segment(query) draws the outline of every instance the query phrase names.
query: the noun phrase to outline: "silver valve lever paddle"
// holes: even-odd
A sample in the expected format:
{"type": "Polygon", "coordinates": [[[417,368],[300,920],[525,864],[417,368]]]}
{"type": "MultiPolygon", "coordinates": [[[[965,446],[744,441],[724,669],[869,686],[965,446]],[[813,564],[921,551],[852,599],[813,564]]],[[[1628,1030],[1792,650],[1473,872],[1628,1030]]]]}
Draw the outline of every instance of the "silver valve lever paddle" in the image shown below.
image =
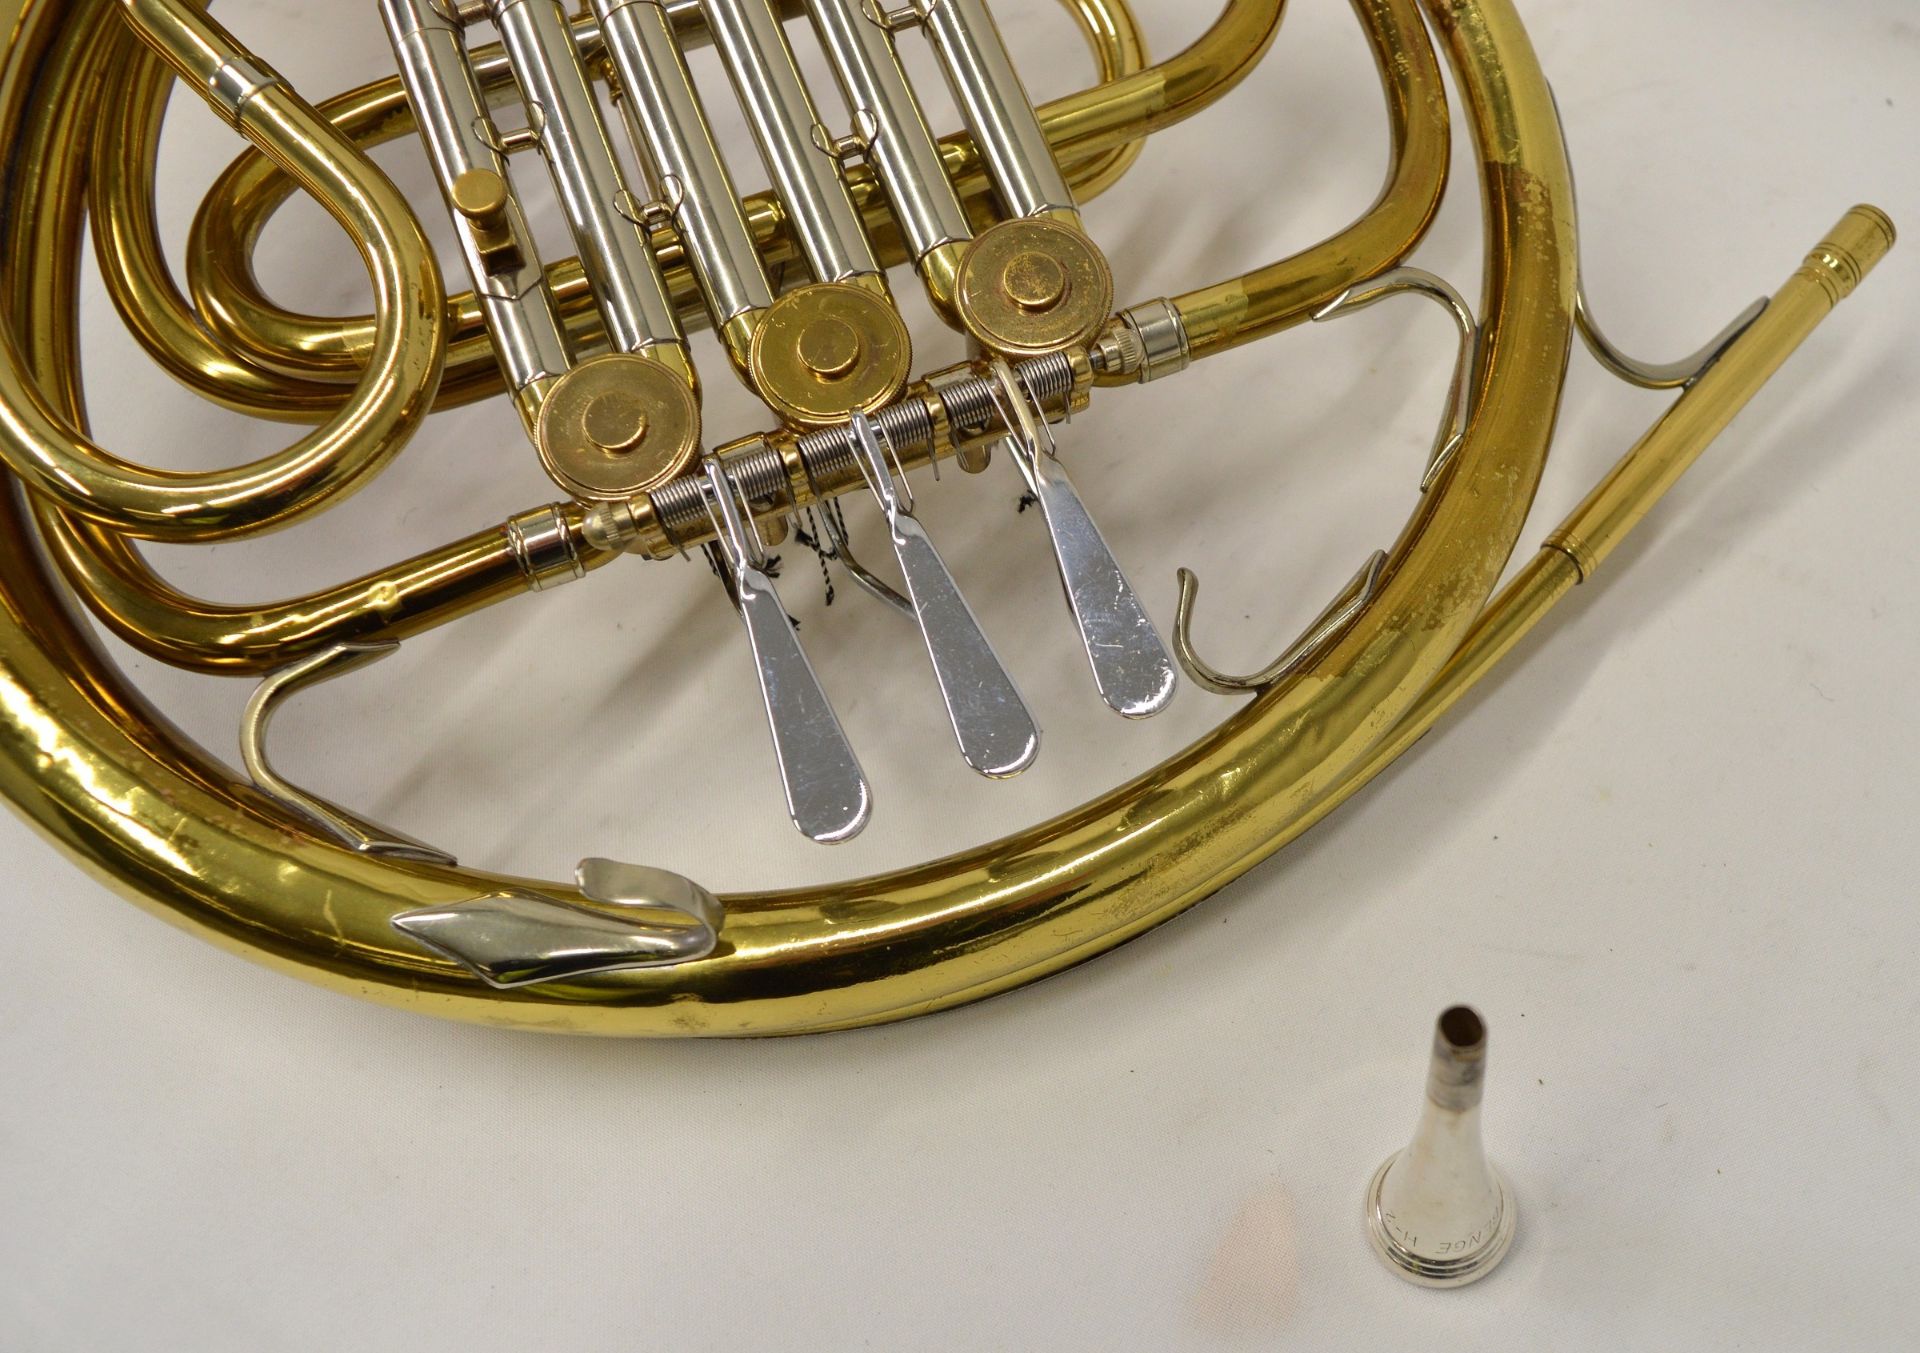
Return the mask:
{"type": "Polygon", "coordinates": [[[962,593],[913,511],[913,499],[878,428],[863,414],[852,415],[849,439],[857,461],[886,518],[888,533],[955,735],[966,762],[979,774],[1000,779],[1018,774],[1031,764],[1039,747],[1039,731],[1016,686],[986,638],[962,593]]]}
{"type": "Polygon", "coordinates": [[[765,553],[749,517],[742,512],[731,480],[718,460],[708,459],[703,495],[716,532],[715,557],[748,634],[790,818],[802,833],[818,843],[833,844],[852,839],[866,826],[871,806],[871,791],[856,757],[808,659],[766,569],[765,553]]]}
{"type": "Polygon", "coordinates": [[[1100,694],[1110,708],[1129,718],[1146,718],[1161,712],[1171,701],[1177,686],[1175,662],[1057,457],[1051,431],[1021,378],[1002,357],[990,359],[1000,409],[1012,435],[1005,442],[1045,517],[1058,567],[1100,694]]]}

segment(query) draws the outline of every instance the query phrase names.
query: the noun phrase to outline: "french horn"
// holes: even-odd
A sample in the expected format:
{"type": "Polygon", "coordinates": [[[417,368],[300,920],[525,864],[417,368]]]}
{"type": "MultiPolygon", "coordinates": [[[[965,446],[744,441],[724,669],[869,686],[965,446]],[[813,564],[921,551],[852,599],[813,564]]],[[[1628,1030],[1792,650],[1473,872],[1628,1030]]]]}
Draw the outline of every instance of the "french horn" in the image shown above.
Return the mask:
{"type": "Polygon", "coordinates": [[[1151,65],[1126,0],[1070,0],[1106,75],[1093,89],[1035,107],[983,0],[593,0],[579,16],[552,0],[380,0],[338,20],[384,24],[400,73],[312,105],[194,0],[0,0],[5,322],[0,327],[0,455],[14,484],[0,541],[0,785],[15,809],[84,868],[165,919],[247,956],[334,989],[433,1015],[529,1029],[623,1035],[783,1035],[899,1020],[1007,991],[1118,946],[1209,896],[1318,822],[1407,749],[1609,555],[1740,409],[1893,246],[1893,224],[1875,207],[1852,208],[1779,289],[1688,361],[1652,366],[1616,350],[1593,325],[1581,293],[1573,180],[1553,96],[1512,0],[1349,0],[1377,64],[1392,146],[1384,189],[1362,218],[1309,250],[1167,298],[1125,295],[1079,208],[1125,173],[1145,137],[1203,111],[1255,72],[1280,30],[1285,0],[1232,0],[1185,51],[1151,65]],[[946,466],[952,494],[995,459],[1015,467],[1045,527],[1095,698],[1131,719],[1163,710],[1182,683],[1239,700],[1219,727],[1152,770],[1054,819],[943,860],[825,887],[729,896],[662,868],[587,858],[571,883],[494,875],[300,787],[272,766],[265,734],[285,699],[376,661],[433,627],[620,562],[705,556],[744,630],[788,816],[819,842],[846,840],[867,823],[872,790],[778,594],[767,551],[809,521],[817,548],[918,629],[961,756],[989,778],[1018,774],[1037,754],[1036,723],[915,510],[913,474],[946,466]],[[1191,574],[1169,635],[1154,623],[1069,475],[1068,417],[1238,346],[1407,294],[1440,304],[1458,326],[1459,358],[1412,514],[1303,634],[1260,672],[1223,673],[1196,651],[1191,574]],[[500,437],[539,459],[555,500],[365,576],[281,602],[216,605],[160,580],[139,543],[213,544],[305,522],[375,478],[434,411],[498,394],[500,437]],[[298,427],[282,451],[214,473],[149,469],[91,440],[76,371],[82,232],[129,333],[169,375],[225,408],[298,427]],[[1550,448],[1575,334],[1620,378],[1678,394],[1671,407],[1502,586],[1550,448]],[[255,281],[250,256],[269,217],[297,191],[311,195],[351,238],[372,282],[371,316],[319,318],[278,305],[255,281]],[[177,82],[247,143],[198,213],[184,289],[164,261],[154,210],[156,145],[177,82]],[[132,689],[70,602],[138,652],[193,672],[253,679],[236,770],[184,737],[132,689]],[[1444,60],[1479,167],[1486,260],[1478,303],[1408,262],[1441,207],[1454,130],[1444,60]],[[368,154],[378,143],[420,134],[459,244],[448,282],[415,213],[368,154]],[[685,53],[710,43],[772,184],[743,196],[708,119],[729,90],[695,87],[685,53]],[[702,424],[701,378],[742,380],[769,408],[770,430],[722,439],[702,424]],[[913,290],[967,341],[968,361],[922,371],[901,316],[913,290]],[[550,178],[577,256],[543,258],[515,185],[550,178]],[[936,138],[901,53],[924,41],[965,126],[936,138]],[[834,508],[844,494],[877,503],[887,546],[856,559],[834,508]],[[830,129],[794,53],[815,41],[852,120],[830,129]],[[685,335],[711,325],[734,373],[695,372],[685,335]]]}

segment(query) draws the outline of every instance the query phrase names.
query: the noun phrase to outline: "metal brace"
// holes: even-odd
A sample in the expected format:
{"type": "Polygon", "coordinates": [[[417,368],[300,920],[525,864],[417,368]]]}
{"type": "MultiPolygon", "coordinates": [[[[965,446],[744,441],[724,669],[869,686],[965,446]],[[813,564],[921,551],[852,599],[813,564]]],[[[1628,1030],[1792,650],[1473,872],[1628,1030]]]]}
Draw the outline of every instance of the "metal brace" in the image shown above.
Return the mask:
{"type": "Polygon", "coordinates": [[[862,107],[853,111],[853,128],[847,136],[836,138],[821,124],[816,123],[812,129],[812,139],[817,149],[835,160],[843,167],[861,160],[870,160],[873,148],[880,136],[880,128],[877,118],[870,110],[862,107]]]}
{"type": "Polygon", "coordinates": [[[262,792],[357,853],[384,858],[408,859],[451,866],[457,862],[451,854],[393,830],[359,817],[292,784],[273,769],[266,750],[266,737],[272,718],[288,698],[314,686],[363,669],[400,650],[398,641],[338,643],[272,672],[263,679],[245,706],[240,729],[240,751],[246,771],[262,792]]]}
{"type": "Polygon", "coordinates": [[[1183,669],[1195,683],[1214,693],[1226,695],[1263,692],[1320,654],[1350,628],[1377,592],[1387,556],[1385,551],[1377,551],[1299,639],[1268,666],[1249,676],[1226,675],[1202,660],[1194,649],[1191,634],[1192,616],[1198,593],[1198,577],[1185,567],[1178,570],[1179,596],[1174,635],[1175,651],[1183,669]]]}
{"type": "MultiPolygon", "coordinates": [[[[577,878],[585,903],[569,902],[528,891],[506,890],[453,904],[398,913],[390,924],[431,950],[456,961],[494,988],[513,988],[606,972],[674,964],[709,955],[717,945],[725,911],[711,893],[684,877],[661,870],[592,857],[579,863],[577,878]]],[[[458,863],[452,854],[368,821],[296,787],[272,770],[264,742],[272,716],[288,698],[316,684],[358,671],[398,651],[398,641],[339,643],[276,671],[263,680],[246,706],[240,737],[242,760],[261,792],[359,854],[450,867],[458,863]]]]}
{"type": "Polygon", "coordinates": [[[544,132],[545,118],[543,107],[538,102],[530,102],[526,105],[529,122],[527,126],[502,133],[488,114],[473,119],[472,128],[477,138],[504,157],[526,150],[538,148],[544,132]]]}
{"type": "Polygon", "coordinates": [[[881,0],[862,0],[863,16],[892,35],[925,24],[936,0],[911,0],[892,9],[885,8],[881,0]]]}
{"type": "Polygon", "coordinates": [[[1394,295],[1421,294],[1444,306],[1454,318],[1459,332],[1459,348],[1446,406],[1419,485],[1423,494],[1437,481],[1464,442],[1477,400],[1476,374],[1481,348],[1481,330],[1469,305],[1455,287],[1436,275],[1415,267],[1398,267],[1353,287],[1311,316],[1318,323],[1362,310],[1394,295]]]}
{"type": "MultiPolygon", "coordinates": [[[[1586,271],[1582,260],[1576,258],[1575,325],[1590,353],[1610,373],[1627,382],[1643,388],[1660,390],[1686,390],[1696,383],[1768,308],[1770,298],[1762,297],[1741,312],[1736,319],[1697,352],[1673,362],[1655,363],[1632,357],[1615,345],[1597,325],[1586,290],[1586,271]]],[[[1566,123],[1556,95],[1549,87],[1562,140],[1566,141],[1566,123]]],[[[1578,209],[1577,180],[1569,164],[1569,182],[1576,214],[1578,209]]]]}
{"type": "Polygon", "coordinates": [[[641,203],[631,191],[623,188],[616,194],[613,206],[622,217],[641,229],[650,233],[665,226],[676,225],[686,199],[684,183],[678,176],[669,174],[662,177],[659,184],[659,196],[641,203]]]}

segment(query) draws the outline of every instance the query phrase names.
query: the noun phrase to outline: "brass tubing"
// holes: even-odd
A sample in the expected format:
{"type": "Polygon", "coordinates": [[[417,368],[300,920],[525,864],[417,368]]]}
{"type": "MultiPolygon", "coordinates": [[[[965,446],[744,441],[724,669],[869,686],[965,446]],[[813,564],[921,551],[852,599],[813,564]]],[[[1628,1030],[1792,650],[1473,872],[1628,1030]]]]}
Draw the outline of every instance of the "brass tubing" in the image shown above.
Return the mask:
{"type": "MultiPolygon", "coordinates": [[[[497,532],[482,533],[340,585],[289,599],[253,604],[221,604],[190,597],[160,578],[132,545],[82,520],[55,520],[54,510],[36,505],[46,546],[77,591],[106,625],[127,642],[153,656],[195,670],[254,674],[303,652],[348,639],[392,638],[421,631],[526,588],[526,580],[515,575],[497,532]]],[[[155,138],[136,134],[130,137],[95,136],[95,165],[107,159],[116,167],[110,178],[93,180],[94,206],[105,219],[100,232],[102,269],[111,281],[117,275],[108,238],[129,242],[121,255],[141,262],[116,300],[139,336],[153,333],[150,324],[163,321],[197,344],[186,366],[210,358],[253,379],[257,371],[234,362],[203,335],[166,274],[152,222],[151,203],[128,171],[154,154],[155,138]]],[[[461,380],[471,396],[498,382],[487,337],[468,294],[468,336],[452,345],[449,382],[461,380]]],[[[146,102],[121,94],[103,103],[137,118],[142,108],[156,111],[173,79],[171,71],[135,48],[136,60],[117,61],[121,85],[145,88],[146,102]]],[[[349,135],[407,129],[404,100],[375,117],[371,105],[355,102],[344,118],[349,135]]],[[[1130,70],[1141,54],[1123,41],[1112,53],[1103,52],[1103,70],[1130,70]]],[[[177,376],[191,381],[191,371],[166,360],[164,337],[142,342],[177,376]]],[[[1110,32],[1137,37],[1129,12],[1117,8],[1110,32]]],[[[272,399],[228,404],[260,414],[274,409],[272,399]]],[[[575,541],[592,567],[611,557],[575,541]]],[[[681,267],[686,305],[698,304],[690,275],[681,267]]],[[[220,380],[210,392],[217,397],[233,388],[220,380]]],[[[584,281],[577,281],[578,299],[585,300],[584,281]]]]}
{"type": "MultiPolygon", "coordinates": [[[[1211,26],[1186,48],[1171,58],[1129,76],[1043,105],[1038,111],[1047,138],[1062,165],[1145,138],[1205,110],[1237,86],[1265,56],[1280,29],[1287,0],[1228,0],[1211,26]]],[[[942,145],[949,153],[949,174],[972,182],[985,173],[977,150],[965,136],[951,136],[942,145]]],[[[1076,197],[1086,196],[1076,187],[1076,197]]]]}
{"type": "MultiPolygon", "coordinates": [[[[75,427],[85,428],[77,321],[58,319],[74,308],[78,285],[87,157],[86,138],[70,135],[54,110],[24,108],[0,100],[0,131],[24,123],[24,132],[8,139],[0,165],[12,161],[17,179],[35,185],[34,198],[18,205],[0,196],[0,321],[49,404],[70,416],[75,427]],[[15,315],[46,318],[37,323],[4,323],[15,315]]],[[[97,107],[117,53],[106,37],[126,31],[112,4],[97,0],[61,24],[51,4],[26,12],[25,19],[43,39],[58,27],[62,41],[47,43],[40,84],[80,107],[97,107]]],[[[0,86],[23,103],[32,84],[0,86]]],[[[0,498],[22,498],[10,475],[0,498]]],[[[31,51],[41,50],[24,34],[13,39],[31,51]]]]}
{"type": "MultiPolygon", "coordinates": [[[[161,245],[152,188],[158,177],[159,136],[93,135],[89,187],[96,249],[109,296],[133,338],[168,374],[228,407],[258,417],[297,422],[321,422],[339,406],[344,392],[337,383],[302,382],[249,364],[208,334],[171,278],[161,245]]],[[[176,78],[172,70],[117,20],[103,26],[98,38],[112,54],[109,81],[99,105],[105,117],[157,128],[176,78]]]]}
{"type": "Polygon", "coordinates": [[[10,336],[0,351],[0,456],[34,491],[76,513],[144,538],[205,542],[284,526],[361,485],[397,452],[427,413],[439,377],[442,352],[442,294],[433,258],[404,202],[384,177],[291,92],[261,73],[248,55],[209,19],[164,0],[125,0],[122,12],[136,32],[181,72],[207,90],[209,99],[240,131],[268,147],[355,238],[374,281],[379,318],[369,364],[356,388],[327,425],[277,454],[237,469],[191,474],[153,471],[119,460],[53,415],[25,375],[10,336]]]}
{"type": "MultiPolygon", "coordinates": [[[[149,654],[196,670],[253,673],[272,665],[276,645],[299,638],[298,646],[279,650],[280,659],[348,638],[398,637],[443,622],[525,586],[515,582],[498,553],[484,564],[474,560],[474,537],[321,592],[255,605],[218,604],[187,596],[158,576],[132,546],[81,520],[53,521],[50,509],[38,508],[49,552],[102,621],[126,641],[149,654]],[[370,604],[396,595],[409,601],[397,610],[370,604]]],[[[189,364],[212,359],[254,376],[205,340],[164,270],[148,201],[125,158],[151,159],[157,140],[139,135],[96,137],[96,163],[113,156],[120,171],[94,182],[95,206],[107,220],[101,232],[103,273],[117,276],[106,240],[116,225],[139,246],[124,252],[143,261],[137,285],[115,297],[138,335],[149,332],[147,317],[166,317],[201,345],[189,364]]],[[[1097,47],[1103,76],[1130,73],[1145,54],[1130,9],[1073,0],[1084,22],[1112,36],[1097,47]]],[[[494,371],[490,349],[469,295],[469,335],[451,348],[449,384],[461,379],[472,393],[483,393],[494,371]]],[[[172,78],[171,72],[137,48],[118,76],[128,86],[144,86],[147,98],[109,97],[103,105],[137,117],[143,107],[156,113],[172,78]]],[[[356,103],[343,117],[351,134],[405,130],[404,101],[376,117],[369,104],[356,103]]],[[[259,414],[276,408],[267,400],[223,401],[259,414]]],[[[1105,153],[1112,175],[1125,146],[1105,153]]],[[[233,389],[226,381],[215,381],[216,397],[233,389]]],[[[163,359],[164,339],[146,345],[163,359]]],[[[169,365],[174,374],[190,380],[190,373],[169,365]]],[[[595,564],[607,557],[587,552],[595,564]]]]}
{"type": "Polygon", "coordinates": [[[1364,760],[1345,775],[1320,800],[1303,826],[1311,826],[1362,788],[1421,738],[1532,631],[1575,586],[1590,579],[1602,563],[1826,318],[1848,297],[1893,247],[1897,236],[1891,219],[1877,207],[1862,205],[1850,210],[1770,301],[1766,310],[1620,460],[1487,607],[1457,651],[1416,702],[1364,760]]]}
{"type": "MultiPolygon", "coordinates": [[[[1063,0],[1080,26],[1095,57],[1099,85],[1108,85],[1147,68],[1148,55],[1146,41],[1133,8],[1127,4],[1113,4],[1103,0],[1063,0]]],[[[1118,182],[1138,160],[1146,145],[1144,136],[1109,149],[1086,161],[1069,179],[1078,202],[1088,202],[1118,182]]]]}
{"type": "MultiPolygon", "coordinates": [[[[75,588],[108,627],[145,653],[197,670],[255,674],[273,665],[276,644],[298,639],[297,646],[278,650],[281,662],[346,638],[369,639],[418,632],[512,592],[508,575],[485,568],[445,568],[448,556],[462,557],[470,542],[461,542],[318,593],[258,604],[220,604],[189,597],[156,575],[136,550],[83,523],[68,523],[43,530],[49,551],[75,588]],[[395,594],[421,600],[392,613],[353,606],[395,594]],[[469,603],[459,589],[469,583],[480,591],[469,603]]],[[[1393,160],[1417,167],[1393,178],[1404,189],[1388,195],[1391,202],[1422,202],[1444,184],[1446,128],[1437,64],[1412,11],[1395,12],[1375,0],[1359,0],[1355,8],[1376,51],[1376,62],[1390,104],[1438,108],[1440,155],[1405,153],[1396,139],[1393,160]]],[[[1382,232],[1353,228],[1386,252],[1363,265],[1376,272],[1413,244],[1391,218],[1382,232]]],[[[1421,229],[1432,213],[1424,208],[1416,214],[1421,229]]],[[[1348,259],[1352,251],[1334,251],[1335,258],[1348,259]]],[[[1255,35],[1242,32],[1242,42],[1252,43],[1255,35]]],[[[1421,142],[1431,152],[1432,135],[1421,142]]],[[[490,371],[492,355],[482,352],[490,371]]]]}
{"type": "MultiPolygon", "coordinates": [[[[103,124],[92,133],[93,171],[87,188],[98,264],[112,302],[135,339],[167,373],[203,397],[250,416],[283,421],[318,423],[333,414],[346,394],[342,378],[308,381],[266,368],[214,338],[176,284],[164,257],[152,196],[163,118],[175,81],[173,70],[117,23],[104,38],[116,47],[117,57],[101,107],[103,124]]],[[[446,369],[433,407],[443,410],[500,392],[501,383],[476,304],[467,292],[464,307],[450,302],[446,369]]],[[[294,186],[283,174],[279,179],[291,196],[294,186]]],[[[371,319],[362,332],[363,341],[371,338],[371,319]]]]}
{"type": "Polygon", "coordinates": [[[1387,0],[1353,0],[1354,10],[1374,40],[1372,47],[1386,91],[1393,152],[1384,189],[1372,208],[1348,229],[1306,252],[1227,281],[1174,297],[1195,360],[1269,335],[1299,323],[1361,281],[1399,263],[1423,239],[1441,205],[1448,177],[1449,143],[1446,107],[1431,49],[1412,38],[1420,17],[1387,0]],[[1407,64],[1401,68],[1387,64],[1403,56],[1407,64]]]}
{"type": "MultiPolygon", "coordinates": [[[[1490,237],[1484,316],[1489,340],[1477,417],[1448,477],[1434,487],[1395,550],[1378,598],[1339,645],[1166,765],[1070,814],[958,857],[836,887],[731,897],[720,953],[679,967],[498,994],[395,934],[388,921],[399,909],[463,900],[504,882],[483,874],[371,860],[332,844],[257,796],[139,707],[104,660],[69,623],[19,528],[0,532],[0,790],[54,840],[169,919],[250,956],[352,993],[440,1015],[551,1030],[689,1034],[797,1032],[907,1017],[1003,990],[1096,954],[1170,917],[1250,867],[1295,831],[1320,791],[1363,757],[1454,651],[1497,578],[1538,480],[1572,329],[1572,213],[1566,168],[1547,90],[1508,0],[1432,0],[1483,157],[1490,237]]],[[[15,43],[0,74],[0,109],[22,82],[35,82],[24,116],[52,117],[57,101],[38,51],[15,43]]],[[[13,263],[41,186],[14,173],[4,219],[13,263]]],[[[13,305],[15,327],[71,329],[75,300],[69,279],[48,313],[13,305]]],[[[2,20],[54,0],[0,0],[2,20]]],[[[572,888],[523,884],[566,899],[572,888]]]]}
{"type": "MultiPolygon", "coordinates": [[[[528,590],[540,581],[526,573],[502,529],[482,531],[358,579],[285,600],[251,605],[211,603],[182,593],[156,574],[130,540],[38,498],[30,505],[47,550],[74,589],[106,627],[140,651],[178,666],[205,672],[255,675],[308,651],[351,639],[402,638],[528,590]]],[[[72,136],[50,143],[35,178],[47,186],[46,198],[59,209],[35,212],[30,221],[38,236],[27,257],[58,260],[69,270],[77,257],[87,142],[72,136]]],[[[97,53],[91,66],[106,73],[106,90],[124,90],[128,73],[139,66],[124,59],[131,36],[109,5],[89,10],[87,35],[74,46],[97,53]]],[[[78,413],[78,354],[63,352],[51,328],[37,328],[23,335],[32,365],[63,390],[49,401],[78,413]]],[[[569,509],[566,526],[582,568],[596,568],[616,557],[589,544],[580,530],[580,512],[569,509]]],[[[53,294],[63,294],[56,270],[44,264],[14,273],[22,283],[38,282],[53,294]]],[[[76,98],[78,107],[115,106],[112,92],[76,98]]],[[[172,72],[149,61],[162,93],[173,82],[172,72]]],[[[92,169],[97,190],[102,161],[96,136],[92,169]]],[[[329,389],[326,407],[337,407],[341,390],[329,389]]],[[[37,314],[52,308],[44,301],[31,304],[37,314]]]]}
{"type": "Polygon", "coordinates": [[[1894,246],[1896,233],[1891,219],[1879,208],[1864,205],[1853,208],[1815,249],[1741,337],[1706,371],[1549,538],[1547,544],[1570,555],[1587,579],[1631,530],[1835,307],[1849,296],[1894,246]]]}
{"type": "MultiPolygon", "coordinates": [[[[69,582],[106,627],[136,649],[181,668],[223,675],[258,675],[341,641],[403,639],[539,587],[550,580],[528,575],[506,529],[495,526],[353,580],[290,599],[253,605],[209,602],[184,593],[157,575],[130,541],[36,503],[34,512],[45,544],[69,582]]],[[[619,555],[592,545],[582,531],[582,511],[564,508],[570,544],[583,569],[598,568],[619,555]]]]}
{"type": "MultiPolygon", "coordinates": [[[[284,176],[255,151],[244,152],[214,184],[197,215],[187,250],[190,289],[213,331],[260,366],[308,381],[351,380],[364,360],[367,318],[330,319],[294,314],[265,296],[251,272],[251,250],[266,222],[291,191],[284,176]]],[[[1112,153],[1157,128],[1198,112],[1244,77],[1271,43],[1286,0],[1229,0],[1218,21],[1192,46],[1166,63],[1046,105],[1039,114],[1077,197],[1084,202],[1117,178],[1112,153]]],[[[321,106],[345,134],[365,148],[412,130],[412,119],[396,79],[363,86],[321,106]]],[[[1129,52],[1127,39],[1139,32],[1123,0],[1068,0],[1111,16],[1106,23],[1083,23],[1101,71],[1132,72],[1145,47],[1129,52]]],[[[906,262],[881,186],[869,166],[855,163],[846,173],[847,186],[885,267],[906,262]]],[[[451,298],[452,338],[458,352],[449,359],[449,379],[487,379],[492,353],[470,292],[451,298]]],[[[771,272],[798,259],[798,250],[779,200],[764,191],[743,201],[748,226],[771,272]]],[[[986,210],[991,196],[983,165],[969,138],[959,133],[941,140],[947,173],[969,209],[986,210]]],[[[705,323],[704,305],[671,226],[652,235],[677,306],[689,327],[705,323]]],[[[597,333],[578,261],[570,258],[548,265],[548,281],[563,309],[588,335],[597,333]]],[[[132,126],[123,115],[121,136],[153,138],[158,128],[132,126]]],[[[484,68],[483,87],[494,89],[505,79],[505,69],[484,68]]]]}

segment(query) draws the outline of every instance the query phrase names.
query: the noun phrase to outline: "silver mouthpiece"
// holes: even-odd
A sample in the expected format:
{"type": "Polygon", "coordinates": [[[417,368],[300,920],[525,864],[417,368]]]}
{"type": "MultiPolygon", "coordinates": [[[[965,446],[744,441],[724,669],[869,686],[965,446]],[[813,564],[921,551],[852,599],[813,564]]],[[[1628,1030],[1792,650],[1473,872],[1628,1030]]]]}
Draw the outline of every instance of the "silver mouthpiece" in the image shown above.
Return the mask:
{"type": "Polygon", "coordinates": [[[1388,1159],[1373,1176],[1366,1199],[1366,1226],[1375,1251],[1399,1276],[1428,1287],[1461,1287],[1487,1275],[1504,1258],[1515,1232],[1516,1212],[1510,1188],[1488,1162],[1482,1145],[1480,1115],[1487,1046],[1486,1027],[1477,1013],[1464,1005],[1446,1010],[1437,1020],[1422,1112],[1410,1145],[1388,1159]]]}

